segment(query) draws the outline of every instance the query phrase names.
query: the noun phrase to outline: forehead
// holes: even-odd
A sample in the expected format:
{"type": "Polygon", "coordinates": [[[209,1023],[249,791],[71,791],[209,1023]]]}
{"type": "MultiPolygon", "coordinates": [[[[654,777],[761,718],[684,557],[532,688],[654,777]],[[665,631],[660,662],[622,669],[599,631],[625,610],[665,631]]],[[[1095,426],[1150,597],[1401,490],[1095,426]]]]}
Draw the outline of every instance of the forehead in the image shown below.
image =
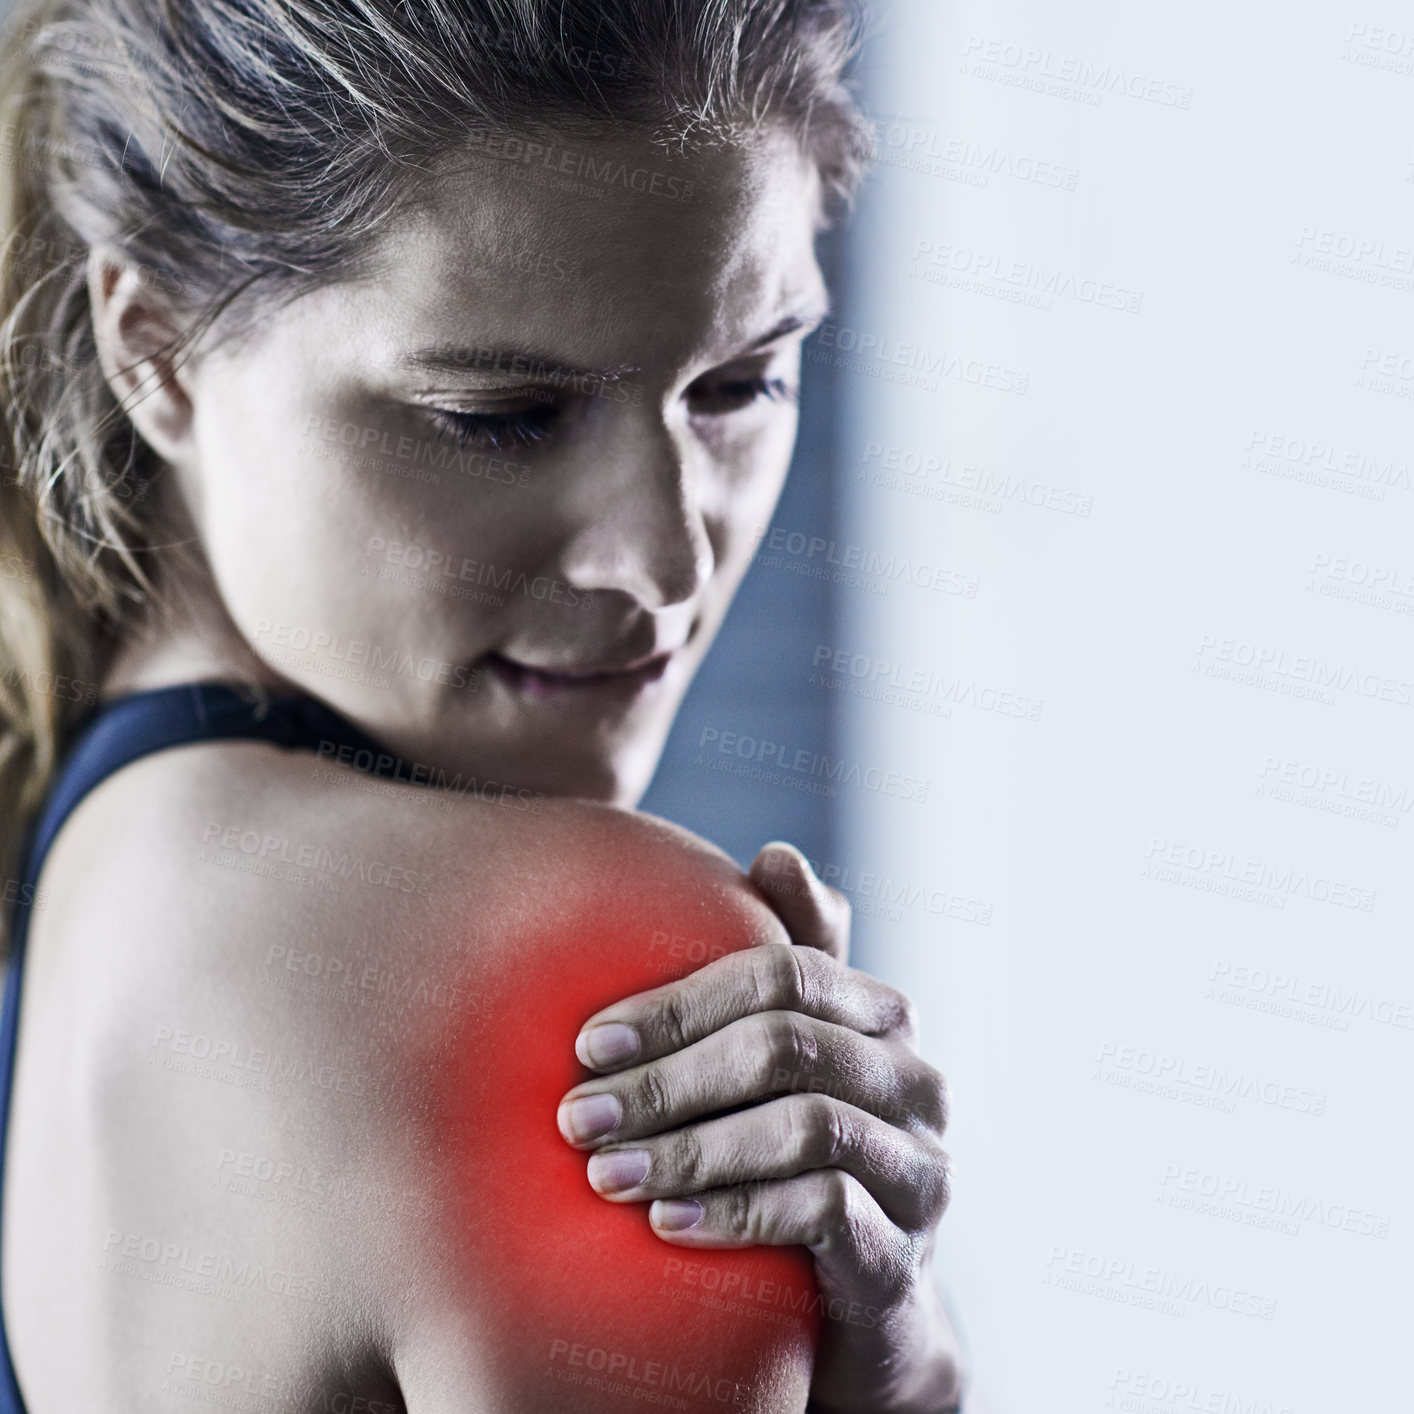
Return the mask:
{"type": "Polygon", "coordinates": [[[387,298],[390,340],[402,338],[413,325],[419,341],[539,348],[586,366],[671,367],[738,347],[765,332],[780,316],[822,301],[823,282],[812,251],[820,182],[812,164],[789,133],[771,129],[745,144],[670,154],[640,135],[595,139],[484,138],[447,157],[416,203],[383,237],[369,280],[387,298]]]}

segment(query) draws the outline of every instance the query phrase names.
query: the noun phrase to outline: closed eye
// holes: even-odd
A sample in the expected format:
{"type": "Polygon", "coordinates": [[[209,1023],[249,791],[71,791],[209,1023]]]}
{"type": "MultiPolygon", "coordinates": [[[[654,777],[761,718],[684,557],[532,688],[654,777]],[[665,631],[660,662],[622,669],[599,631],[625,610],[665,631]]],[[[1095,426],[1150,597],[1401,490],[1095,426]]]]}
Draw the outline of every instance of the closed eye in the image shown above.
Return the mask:
{"type": "Polygon", "coordinates": [[[553,405],[542,403],[532,407],[507,413],[475,414],[440,408],[429,408],[428,412],[441,435],[453,437],[459,446],[473,445],[498,451],[509,446],[524,446],[543,441],[551,435],[551,427],[557,411],[553,405]]]}
{"type": "Polygon", "coordinates": [[[710,377],[693,384],[688,391],[692,413],[702,415],[721,415],[743,410],[759,403],[793,403],[798,400],[799,388],[786,378],[758,375],[737,377],[710,377]]]}

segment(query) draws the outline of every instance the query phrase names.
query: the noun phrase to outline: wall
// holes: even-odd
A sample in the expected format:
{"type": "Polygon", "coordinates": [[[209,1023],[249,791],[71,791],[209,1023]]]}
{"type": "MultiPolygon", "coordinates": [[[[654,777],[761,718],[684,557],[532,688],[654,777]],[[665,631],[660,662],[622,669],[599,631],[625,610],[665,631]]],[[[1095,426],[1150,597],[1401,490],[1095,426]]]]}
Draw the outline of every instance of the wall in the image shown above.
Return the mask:
{"type": "Polygon", "coordinates": [[[1414,836],[1414,497],[1409,440],[1414,392],[1413,23],[1389,4],[1142,7],[902,0],[881,13],[867,76],[880,156],[852,232],[850,294],[828,339],[844,382],[840,468],[847,536],[901,576],[885,593],[846,592],[822,691],[843,708],[842,756],[926,784],[925,801],[860,788],[841,801],[840,857],[861,907],[858,961],[911,990],[925,1008],[927,1053],[954,1082],[957,1195],[944,1225],[943,1268],[997,1414],[1393,1408],[1407,1385],[1398,1353],[1409,1318],[1410,1139],[1402,1093],[1414,1048],[1410,849],[1414,836]]]}
{"type": "MultiPolygon", "coordinates": [[[[820,790],[829,783],[821,775],[778,768],[781,758],[808,764],[832,757],[837,703],[814,688],[799,663],[806,648],[832,636],[837,604],[831,578],[842,571],[830,564],[831,544],[838,541],[835,391],[842,379],[829,363],[808,355],[802,362],[800,432],[787,484],[769,524],[759,527],[759,549],[717,639],[685,699],[643,808],[674,820],[714,841],[745,866],[768,839],[789,839],[823,868],[834,855],[835,802],[820,790]]],[[[837,300],[840,296],[839,231],[821,238],[818,253],[837,300]]],[[[806,348],[817,351],[817,337],[806,348]]]]}

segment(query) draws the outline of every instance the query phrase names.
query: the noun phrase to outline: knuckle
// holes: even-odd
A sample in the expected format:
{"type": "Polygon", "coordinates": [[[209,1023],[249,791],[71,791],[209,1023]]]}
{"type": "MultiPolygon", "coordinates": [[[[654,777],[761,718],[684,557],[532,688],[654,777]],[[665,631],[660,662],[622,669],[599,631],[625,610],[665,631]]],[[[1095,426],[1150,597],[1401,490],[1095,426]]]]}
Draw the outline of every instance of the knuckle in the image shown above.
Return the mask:
{"type": "Polygon", "coordinates": [[[675,988],[664,996],[657,1023],[669,1051],[680,1050],[691,1042],[691,1025],[688,1003],[680,991],[675,988]]]}
{"type": "Polygon", "coordinates": [[[935,1223],[941,1217],[951,1202],[953,1190],[953,1167],[951,1158],[947,1153],[939,1151],[934,1171],[934,1181],[930,1208],[935,1223]]]}
{"type": "Polygon", "coordinates": [[[820,1174],[818,1188],[817,1209],[820,1239],[837,1246],[851,1231],[854,1225],[857,1205],[853,1180],[840,1169],[829,1169],[820,1174]]]}
{"type": "Polygon", "coordinates": [[[916,1038],[919,1032],[919,1020],[918,1009],[912,999],[900,992],[894,991],[891,999],[894,1025],[903,1035],[911,1039],[916,1038]]]}
{"type": "Polygon", "coordinates": [[[758,1001],[764,1009],[779,1010],[792,1010],[797,1008],[804,999],[806,988],[799,955],[802,950],[790,944],[770,944],[753,949],[750,954],[758,1001]]]}
{"type": "Polygon", "coordinates": [[[682,1181],[685,1191],[700,1191],[710,1185],[706,1172],[707,1164],[700,1134],[696,1129],[689,1128],[679,1131],[674,1137],[669,1152],[669,1162],[677,1177],[682,1181]]]}
{"type": "Polygon", "coordinates": [[[788,1125],[787,1152],[795,1163],[807,1168],[821,1165],[841,1155],[847,1146],[841,1108],[826,1096],[804,1095],[789,1099],[785,1106],[788,1125]]]}
{"type": "Polygon", "coordinates": [[[730,1234],[747,1239],[754,1239],[756,1226],[755,1207],[750,1189],[744,1185],[738,1185],[723,1190],[720,1199],[720,1222],[730,1234]]]}
{"type": "Polygon", "coordinates": [[[910,1165],[908,1185],[911,1197],[907,1214],[900,1224],[903,1229],[916,1235],[923,1235],[938,1224],[951,1201],[953,1184],[953,1169],[951,1156],[934,1140],[923,1142],[921,1155],[910,1165]]]}
{"type": "Polygon", "coordinates": [[[638,1109],[644,1117],[661,1117],[670,1113],[673,1102],[673,1092],[671,1084],[659,1065],[648,1065],[638,1077],[637,1090],[638,1109]]]}
{"type": "Polygon", "coordinates": [[[758,975],[756,991],[767,1009],[774,1011],[800,1011],[810,994],[810,984],[806,974],[805,954],[813,951],[807,947],[797,947],[791,943],[773,943],[773,945],[754,949],[755,954],[769,954],[755,958],[758,975]]]}
{"type": "Polygon", "coordinates": [[[915,1051],[918,1020],[917,1010],[911,999],[898,989],[871,976],[867,981],[866,999],[874,1015],[870,1034],[881,1036],[897,1036],[909,1049],[915,1051]]]}
{"type": "Polygon", "coordinates": [[[925,1065],[920,1076],[920,1091],[925,1121],[930,1129],[941,1135],[948,1125],[951,1111],[951,1096],[949,1084],[944,1076],[934,1067],[925,1065]]]}
{"type": "Polygon", "coordinates": [[[815,1036],[807,1022],[796,1013],[777,1011],[763,1014],[760,1019],[764,1068],[768,1069],[770,1083],[796,1083],[813,1075],[818,1061],[818,1049],[815,1036]]]}

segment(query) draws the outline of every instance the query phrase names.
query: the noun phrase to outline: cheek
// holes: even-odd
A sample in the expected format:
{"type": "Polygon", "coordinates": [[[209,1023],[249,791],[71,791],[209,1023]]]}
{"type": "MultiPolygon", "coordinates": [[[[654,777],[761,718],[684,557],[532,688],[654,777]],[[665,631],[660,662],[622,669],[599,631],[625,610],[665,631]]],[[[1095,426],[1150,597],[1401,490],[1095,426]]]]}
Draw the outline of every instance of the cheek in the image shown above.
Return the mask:
{"type": "Polygon", "coordinates": [[[783,415],[753,437],[743,438],[735,448],[720,448],[718,463],[721,472],[714,479],[712,493],[704,508],[724,594],[734,592],[762,536],[769,530],[769,520],[782,491],[795,442],[796,417],[783,415]]]}
{"type": "Polygon", "coordinates": [[[302,641],[358,640],[380,650],[449,656],[475,646],[487,623],[500,611],[492,595],[477,594],[479,569],[511,557],[516,531],[515,500],[527,497],[525,469],[421,434],[409,418],[351,401],[264,390],[265,397],[242,397],[237,383],[201,427],[201,531],[222,596],[243,633],[262,653],[297,632],[302,641]]]}

